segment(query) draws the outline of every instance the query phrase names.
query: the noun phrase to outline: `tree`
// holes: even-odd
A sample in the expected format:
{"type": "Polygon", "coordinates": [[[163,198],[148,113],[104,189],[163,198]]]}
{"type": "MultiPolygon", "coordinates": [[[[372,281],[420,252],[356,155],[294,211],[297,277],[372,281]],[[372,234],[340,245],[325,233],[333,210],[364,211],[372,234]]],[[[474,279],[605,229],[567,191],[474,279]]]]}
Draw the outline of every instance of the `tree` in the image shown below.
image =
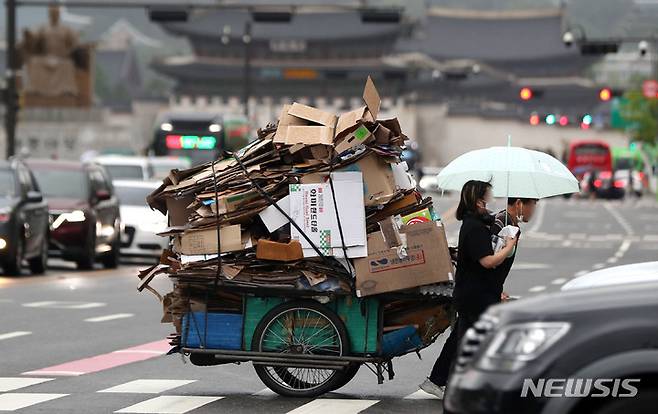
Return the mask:
{"type": "Polygon", "coordinates": [[[647,99],[640,90],[635,89],[627,92],[624,96],[624,102],[620,113],[629,126],[627,129],[630,135],[633,140],[653,144],[657,142],[658,132],[658,99],[647,99]]]}

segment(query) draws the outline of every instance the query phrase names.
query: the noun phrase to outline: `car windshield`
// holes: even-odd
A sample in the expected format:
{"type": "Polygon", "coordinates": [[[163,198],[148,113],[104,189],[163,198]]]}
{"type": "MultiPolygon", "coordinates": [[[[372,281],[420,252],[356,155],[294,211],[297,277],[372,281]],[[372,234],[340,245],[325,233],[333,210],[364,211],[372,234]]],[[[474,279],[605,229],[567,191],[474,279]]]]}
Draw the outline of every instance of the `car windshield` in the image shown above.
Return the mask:
{"type": "Polygon", "coordinates": [[[122,179],[131,180],[140,180],[144,179],[144,176],[142,167],[137,165],[104,165],[110,176],[114,180],[118,180],[122,179]]]}
{"type": "Polygon", "coordinates": [[[16,187],[16,182],[14,176],[13,171],[8,169],[0,169],[0,197],[11,197],[15,195],[16,187]]]}
{"type": "Polygon", "coordinates": [[[132,206],[146,206],[146,199],[147,195],[151,193],[154,189],[143,187],[131,186],[115,185],[115,189],[121,205],[132,206]]]}
{"type": "Polygon", "coordinates": [[[69,198],[83,200],[87,199],[89,194],[86,173],[82,170],[67,170],[61,169],[33,168],[33,172],[35,176],[43,195],[47,197],[58,198],[69,198]]]}

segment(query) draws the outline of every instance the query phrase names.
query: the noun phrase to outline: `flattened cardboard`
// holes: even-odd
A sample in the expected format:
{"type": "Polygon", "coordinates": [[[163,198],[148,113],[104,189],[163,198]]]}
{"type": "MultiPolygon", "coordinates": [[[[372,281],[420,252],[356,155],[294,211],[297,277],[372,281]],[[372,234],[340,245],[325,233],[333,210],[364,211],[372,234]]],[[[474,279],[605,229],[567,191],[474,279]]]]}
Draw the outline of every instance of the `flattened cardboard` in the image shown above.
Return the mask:
{"type": "Polygon", "coordinates": [[[396,188],[394,176],[391,165],[382,160],[375,154],[372,153],[361,159],[357,162],[346,167],[340,171],[358,171],[362,173],[364,184],[364,202],[366,206],[380,205],[389,202],[396,192],[396,188]]]}
{"type": "MultiPolygon", "coordinates": [[[[215,228],[200,230],[188,230],[179,237],[179,253],[186,255],[196,255],[217,254],[218,247],[217,240],[217,232],[215,228]]],[[[240,225],[233,225],[220,228],[221,253],[241,250],[245,248],[241,235],[240,225]]]]}
{"type": "MultiPolygon", "coordinates": [[[[258,214],[269,232],[271,233],[275,231],[290,222],[288,220],[275,206],[271,205],[258,214]]],[[[290,196],[286,196],[280,200],[276,203],[286,214],[290,215],[290,196]]]]}
{"type": "Polygon", "coordinates": [[[374,122],[377,118],[381,103],[381,99],[372,79],[368,76],[362,97],[365,104],[366,105],[357,109],[343,114],[339,117],[336,127],[336,138],[338,139],[342,138],[359,127],[359,125],[365,122],[374,122]]]}
{"type": "Polygon", "coordinates": [[[297,240],[293,240],[288,243],[282,243],[265,239],[260,239],[257,244],[256,255],[258,259],[288,262],[303,259],[303,255],[301,243],[297,240]]]}
{"type": "Polygon", "coordinates": [[[336,147],[336,153],[340,154],[358,145],[366,144],[373,140],[374,136],[368,129],[365,125],[357,125],[356,129],[350,132],[348,132],[336,147]]]}
{"type": "Polygon", "coordinates": [[[372,233],[368,235],[368,257],[354,260],[356,271],[356,295],[360,297],[400,290],[447,281],[452,278],[453,268],[448,249],[444,228],[440,223],[431,222],[416,224],[412,226],[402,226],[401,231],[407,237],[406,255],[400,255],[397,248],[389,249],[381,232],[372,233]]]}
{"type": "Polygon", "coordinates": [[[329,145],[333,145],[333,137],[334,129],[326,126],[288,126],[285,138],[285,144],[290,145],[298,144],[313,145],[318,144],[329,145]]]}
{"type": "Polygon", "coordinates": [[[374,119],[377,119],[379,112],[381,103],[381,99],[372,79],[369,75],[364,88],[363,99],[367,106],[369,111],[374,119]]]}
{"type": "Polygon", "coordinates": [[[273,139],[273,143],[285,143],[285,139],[287,132],[288,126],[295,125],[301,126],[302,125],[307,125],[306,121],[297,117],[290,115],[289,111],[292,105],[284,104],[281,113],[279,117],[279,121],[277,129],[273,139]]]}
{"type": "Polygon", "coordinates": [[[193,210],[187,208],[194,200],[194,196],[191,195],[176,199],[172,198],[167,198],[166,203],[168,213],[169,217],[169,227],[175,227],[184,226],[188,224],[188,219],[193,210]]]}
{"type": "Polygon", "coordinates": [[[329,127],[333,129],[335,127],[337,119],[335,115],[310,106],[309,106],[294,102],[288,111],[288,115],[313,123],[329,127]]]}

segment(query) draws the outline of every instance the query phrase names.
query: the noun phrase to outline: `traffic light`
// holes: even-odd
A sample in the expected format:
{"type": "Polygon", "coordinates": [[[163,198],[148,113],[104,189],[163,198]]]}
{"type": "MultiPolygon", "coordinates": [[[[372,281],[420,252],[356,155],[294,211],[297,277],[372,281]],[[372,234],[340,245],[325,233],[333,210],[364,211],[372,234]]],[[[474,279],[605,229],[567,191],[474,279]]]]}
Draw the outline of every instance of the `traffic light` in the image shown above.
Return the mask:
{"type": "Polygon", "coordinates": [[[556,115],[552,114],[548,114],[545,118],[545,121],[547,125],[554,125],[556,121],[556,115]]]}
{"type": "Polygon", "coordinates": [[[603,55],[611,53],[617,53],[619,47],[620,41],[586,41],[579,44],[580,48],[581,55],[603,55]]]}
{"type": "Polygon", "coordinates": [[[581,123],[580,125],[582,129],[589,129],[593,121],[593,117],[589,114],[584,114],[581,119],[581,123]]]}
{"type": "Polygon", "coordinates": [[[601,88],[599,92],[599,98],[600,100],[605,102],[609,101],[612,97],[612,92],[610,88],[601,88]]]}
{"type": "Polygon", "coordinates": [[[530,124],[534,126],[539,125],[540,121],[540,118],[538,114],[536,113],[532,113],[530,116],[529,120],[530,124]]]}
{"type": "Polygon", "coordinates": [[[563,115],[559,117],[559,121],[558,122],[560,126],[564,126],[568,125],[569,121],[568,117],[564,115],[563,115]]]}
{"type": "Polygon", "coordinates": [[[522,87],[519,93],[521,100],[526,101],[530,100],[533,96],[533,90],[527,87],[522,87]]]}

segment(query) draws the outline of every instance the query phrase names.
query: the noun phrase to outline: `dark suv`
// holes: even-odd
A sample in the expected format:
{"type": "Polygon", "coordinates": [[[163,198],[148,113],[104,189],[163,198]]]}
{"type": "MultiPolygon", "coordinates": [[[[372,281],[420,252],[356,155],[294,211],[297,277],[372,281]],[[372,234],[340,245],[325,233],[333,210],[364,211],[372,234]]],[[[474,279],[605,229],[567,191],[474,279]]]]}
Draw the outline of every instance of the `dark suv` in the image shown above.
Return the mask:
{"type": "Polygon", "coordinates": [[[48,199],[50,218],[50,246],[51,254],[58,255],[67,260],[74,260],[80,269],[90,269],[98,258],[105,267],[112,268],[118,266],[120,242],[120,223],[119,204],[107,172],[100,165],[48,160],[28,160],[29,165],[37,179],[44,194],[48,199]]]}
{"type": "Polygon", "coordinates": [[[462,413],[541,413],[545,414],[598,413],[655,413],[658,401],[658,283],[651,282],[548,294],[491,307],[464,337],[447,390],[444,403],[447,412],[462,413]]]}
{"type": "Polygon", "coordinates": [[[45,271],[48,254],[48,207],[32,174],[22,161],[15,159],[8,161],[0,161],[0,265],[7,274],[20,275],[24,259],[28,262],[31,273],[40,274],[45,271]]]}

